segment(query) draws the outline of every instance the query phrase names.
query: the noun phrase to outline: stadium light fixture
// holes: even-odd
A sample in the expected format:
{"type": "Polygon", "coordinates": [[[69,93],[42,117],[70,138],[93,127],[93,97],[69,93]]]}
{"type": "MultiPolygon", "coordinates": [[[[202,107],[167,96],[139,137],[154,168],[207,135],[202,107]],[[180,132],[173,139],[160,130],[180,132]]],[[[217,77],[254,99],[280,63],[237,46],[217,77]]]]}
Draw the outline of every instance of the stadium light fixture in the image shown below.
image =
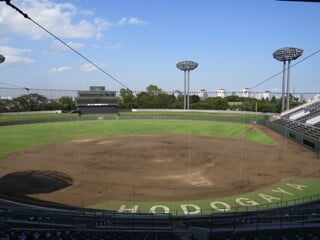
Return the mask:
{"type": "Polygon", "coordinates": [[[302,49],[290,47],[285,47],[277,50],[273,53],[273,57],[277,60],[283,62],[283,71],[282,90],[282,113],[285,109],[285,82],[286,70],[287,68],[287,86],[286,93],[287,97],[286,106],[286,110],[289,110],[289,106],[290,88],[290,64],[292,60],[296,60],[298,58],[302,55],[303,51],[302,49]],[[286,68],[286,64],[288,61],[288,67],[286,68]]]}
{"type": "Polygon", "coordinates": [[[198,63],[191,61],[182,61],[176,64],[177,68],[183,71],[184,71],[184,109],[188,109],[190,108],[189,104],[190,104],[189,98],[190,90],[190,72],[198,67],[198,63]],[[187,74],[188,72],[188,76],[187,74]]]}
{"type": "Polygon", "coordinates": [[[1,54],[0,55],[0,64],[4,62],[5,61],[5,57],[1,54]]]}

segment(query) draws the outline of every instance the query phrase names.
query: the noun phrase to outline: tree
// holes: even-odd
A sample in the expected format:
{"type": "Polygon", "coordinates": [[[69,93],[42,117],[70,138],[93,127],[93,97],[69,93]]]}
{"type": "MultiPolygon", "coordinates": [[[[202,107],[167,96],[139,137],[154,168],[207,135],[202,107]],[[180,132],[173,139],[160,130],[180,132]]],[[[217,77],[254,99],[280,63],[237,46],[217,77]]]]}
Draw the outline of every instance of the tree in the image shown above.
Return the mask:
{"type": "Polygon", "coordinates": [[[289,100],[290,98],[289,104],[290,102],[290,109],[293,108],[294,108],[304,103],[303,101],[301,102],[298,97],[295,97],[291,94],[290,93],[289,100]]]}
{"type": "Polygon", "coordinates": [[[63,96],[58,99],[58,103],[61,105],[62,110],[73,110],[77,107],[76,106],[75,102],[73,98],[69,96],[63,96]]]}
{"type": "Polygon", "coordinates": [[[278,103],[279,101],[279,99],[278,101],[274,95],[273,97],[272,97],[270,102],[274,104],[278,103]]]}
{"type": "Polygon", "coordinates": [[[0,112],[8,112],[9,108],[9,100],[0,100],[0,112]]]}
{"type": "Polygon", "coordinates": [[[195,103],[191,104],[191,109],[212,109],[212,103],[211,105],[210,101],[208,101],[204,100],[206,101],[202,101],[195,103]]]}
{"type": "Polygon", "coordinates": [[[277,104],[276,104],[269,102],[261,102],[259,103],[258,104],[258,111],[261,112],[277,112],[278,109],[277,104]]]}
{"type": "Polygon", "coordinates": [[[227,110],[229,107],[228,101],[226,99],[219,97],[215,98],[213,100],[213,109],[218,110],[227,110]]]}
{"type": "MultiPolygon", "coordinates": [[[[180,95],[182,96],[178,96],[177,98],[173,97],[175,98],[175,101],[168,107],[171,109],[183,109],[184,107],[184,96],[180,95]]],[[[171,95],[173,96],[175,95],[171,95]]]]}
{"type": "Polygon", "coordinates": [[[152,108],[156,108],[156,100],[155,96],[147,92],[142,92],[138,94],[135,100],[135,103],[138,108],[146,108],[150,109],[152,108]]]}
{"type": "Polygon", "coordinates": [[[32,93],[30,94],[25,94],[13,99],[13,107],[14,111],[40,111],[45,109],[45,105],[49,102],[48,101],[47,97],[44,96],[36,93],[32,93]]]}
{"type": "Polygon", "coordinates": [[[154,85],[150,84],[152,85],[149,85],[146,89],[148,93],[153,95],[157,95],[162,92],[161,88],[157,87],[159,86],[154,85]]]}
{"type": "Polygon", "coordinates": [[[45,109],[44,110],[52,111],[53,110],[63,110],[63,108],[61,104],[57,101],[52,101],[48,102],[45,106],[45,109]]]}
{"type": "Polygon", "coordinates": [[[225,99],[229,102],[242,102],[243,101],[243,97],[242,97],[235,95],[231,95],[233,96],[226,96],[225,99]]]}
{"type": "Polygon", "coordinates": [[[202,101],[192,104],[192,108],[195,109],[204,109],[221,110],[225,110],[229,109],[229,105],[227,100],[225,98],[217,97],[210,97],[203,101],[202,101]]]}
{"type": "Polygon", "coordinates": [[[130,89],[126,89],[122,88],[121,90],[120,88],[120,99],[119,106],[120,108],[131,109],[133,107],[134,97],[133,93],[130,89]]]}
{"type": "Polygon", "coordinates": [[[183,109],[184,105],[183,101],[180,101],[176,100],[168,107],[171,109],[183,109]]]}
{"type": "Polygon", "coordinates": [[[174,96],[170,94],[162,93],[158,94],[155,98],[156,98],[155,104],[157,105],[154,107],[162,109],[165,108],[170,108],[170,107],[176,100],[174,96]]]}
{"type": "Polygon", "coordinates": [[[191,95],[190,98],[190,104],[199,102],[200,101],[200,97],[197,95],[191,95]]]}

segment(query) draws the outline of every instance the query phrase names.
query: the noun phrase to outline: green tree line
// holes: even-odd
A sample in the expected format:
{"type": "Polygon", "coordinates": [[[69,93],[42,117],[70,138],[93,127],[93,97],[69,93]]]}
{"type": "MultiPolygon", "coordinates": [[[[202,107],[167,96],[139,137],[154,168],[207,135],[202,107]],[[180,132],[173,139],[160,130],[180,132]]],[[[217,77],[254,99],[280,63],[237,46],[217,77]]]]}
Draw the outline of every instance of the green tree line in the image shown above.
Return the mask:
{"type": "MultiPolygon", "coordinates": [[[[217,110],[253,111],[279,113],[281,110],[281,99],[273,97],[270,99],[258,99],[238,96],[214,97],[209,97],[205,99],[200,99],[199,95],[191,95],[189,99],[190,103],[190,109],[217,110]]],[[[155,85],[149,85],[146,90],[135,94],[129,89],[121,89],[119,95],[119,109],[130,109],[134,108],[143,109],[183,109],[184,103],[184,96],[175,96],[162,90],[162,89],[155,85]]],[[[33,111],[56,110],[61,110],[65,112],[68,112],[76,110],[76,104],[74,98],[67,96],[63,96],[56,100],[50,100],[45,96],[35,93],[30,93],[14,98],[11,100],[0,100],[0,112],[12,112],[33,111]]],[[[303,103],[296,98],[290,96],[290,109],[303,103]]]]}
{"type": "Polygon", "coordinates": [[[14,112],[37,111],[45,111],[54,110],[71,111],[76,109],[76,105],[74,99],[68,96],[63,96],[56,100],[50,100],[45,96],[35,93],[31,93],[29,94],[25,94],[15,98],[11,100],[6,99],[4,100],[0,100],[0,112],[14,112]]]}
{"type": "MultiPolygon", "coordinates": [[[[260,99],[236,96],[216,97],[209,97],[203,100],[202,101],[198,95],[190,95],[190,109],[219,110],[253,111],[277,113],[281,112],[281,98],[277,98],[274,96],[270,99],[260,99]]],[[[184,103],[184,97],[180,96],[176,97],[172,94],[165,92],[155,85],[149,85],[146,89],[146,91],[135,94],[130,89],[120,89],[120,103],[118,107],[128,109],[134,108],[147,109],[183,109],[184,103]]],[[[290,109],[304,103],[290,95],[290,109]]]]}

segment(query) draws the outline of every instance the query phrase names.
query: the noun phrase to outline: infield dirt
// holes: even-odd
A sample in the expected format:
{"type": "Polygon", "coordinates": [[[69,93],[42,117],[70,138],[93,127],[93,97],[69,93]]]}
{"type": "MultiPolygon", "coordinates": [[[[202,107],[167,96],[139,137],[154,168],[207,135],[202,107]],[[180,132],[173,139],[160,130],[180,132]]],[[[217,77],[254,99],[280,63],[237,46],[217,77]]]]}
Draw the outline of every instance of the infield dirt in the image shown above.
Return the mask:
{"type": "Polygon", "coordinates": [[[89,139],[82,139],[36,147],[25,151],[13,154],[6,158],[1,160],[0,179],[0,193],[14,197],[35,199],[75,206],[87,206],[110,200],[129,201],[173,201],[206,199],[245,193],[274,184],[283,178],[320,177],[320,169],[319,156],[298,145],[283,138],[270,130],[257,125],[251,127],[259,128],[276,141],[276,145],[266,145],[249,142],[239,139],[229,139],[190,135],[156,135],[112,136],[89,139]]]}

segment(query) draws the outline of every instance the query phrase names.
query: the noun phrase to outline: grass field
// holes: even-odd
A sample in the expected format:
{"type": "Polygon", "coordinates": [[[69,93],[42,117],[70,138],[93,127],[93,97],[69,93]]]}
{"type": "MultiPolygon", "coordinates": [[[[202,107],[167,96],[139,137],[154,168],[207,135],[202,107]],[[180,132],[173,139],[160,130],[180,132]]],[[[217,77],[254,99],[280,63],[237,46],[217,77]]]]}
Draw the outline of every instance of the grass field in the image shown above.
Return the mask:
{"type": "MultiPolygon", "coordinates": [[[[0,127],[0,158],[4,157],[13,152],[20,151],[35,146],[56,142],[66,141],[74,139],[102,136],[115,135],[134,135],[138,134],[142,135],[155,134],[190,134],[217,137],[234,138],[238,138],[251,127],[247,124],[237,123],[230,123],[211,121],[198,121],[176,120],[107,120],[81,121],[73,121],[18,125],[6,126],[0,127]]],[[[244,138],[246,140],[266,144],[275,144],[273,140],[257,129],[248,131],[244,138]]]]}
{"type": "Polygon", "coordinates": [[[275,208],[300,204],[319,199],[320,189],[320,179],[316,178],[307,178],[305,179],[287,179],[269,187],[252,192],[235,196],[231,196],[222,198],[210,199],[205,199],[198,201],[191,201],[187,202],[183,201],[169,202],[123,202],[115,201],[103,202],[89,207],[99,209],[106,209],[118,211],[121,204],[125,204],[127,209],[133,209],[134,206],[138,206],[138,212],[149,212],[154,206],[158,206],[157,213],[165,213],[164,207],[170,209],[170,213],[175,215],[202,214],[208,214],[226,212],[235,212],[253,210],[262,210],[270,208],[275,208]],[[186,207],[188,210],[184,210],[186,207]]]}

